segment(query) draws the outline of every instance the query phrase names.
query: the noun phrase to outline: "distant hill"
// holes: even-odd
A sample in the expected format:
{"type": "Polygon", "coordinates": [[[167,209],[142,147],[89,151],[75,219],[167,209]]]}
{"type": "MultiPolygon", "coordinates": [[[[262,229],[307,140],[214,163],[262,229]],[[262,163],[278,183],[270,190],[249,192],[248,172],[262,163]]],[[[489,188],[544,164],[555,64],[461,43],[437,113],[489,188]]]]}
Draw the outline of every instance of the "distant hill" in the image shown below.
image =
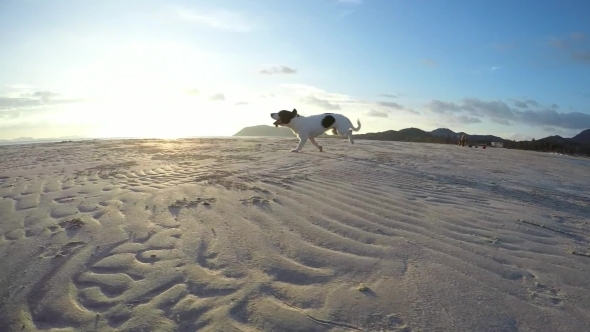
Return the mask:
{"type": "MultiPolygon", "coordinates": [[[[360,139],[396,141],[406,141],[442,143],[451,143],[455,144],[457,139],[466,133],[460,132],[457,133],[447,128],[440,128],[429,132],[416,128],[406,128],[398,131],[394,130],[373,133],[359,134],[354,136],[360,139]]],[[[292,131],[285,127],[278,127],[263,125],[259,125],[244,128],[232,136],[285,137],[295,137],[292,131]]],[[[472,135],[466,134],[469,140],[476,142],[490,142],[495,141],[504,142],[504,139],[493,135],[472,135]]],[[[326,133],[320,137],[336,137],[326,133]]]]}
{"type": "Polygon", "coordinates": [[[450,143],[455,144],[460,137],[464,134],[467,134],[468,141],[485,143],[490,142],[504,142],[505,140],[500,137],[492,135],[472,135],[461,132],[455,132],[447,128],[440,128],[429,132],[416,128],[407,128],[398,131],[392,130],[381,132],[356,135],[357,138],[362,139],[378,140],[401,141],[429,142],[436,143],[450,143]]]}
{"type": "Polygon", "coordinates": [[[257,136],[262,137],[266,136],[275,137],[295,137],[295,135],[290,128],[282,127],[277,127],[265,125],[259,125],[257,126],[245,127],[232,136],[257,136]]]}
{"type": "Polygon", "coordinates": [[[497,136],[491,135],[471,135],[467,134],[468,138],[477,141],[486,141],[499,142],[503,142],[506,140],[502,138],[497,136]]]}
{"type": "Polygon", "coordinates": [[[461,133],[456,133],[451,130],[447,128],[439,128],[430,132],[432,136],[433,135],[439,137],[447,137],[449,136],[454,137],[458,137],[458,138],[463,134],[461,133]]]}
{"type": "Polygon", "coordinates": [[[377,140],[398,141],[413,141],[418,140],[424,138],[433,137],[431,134],[420,129],[416,128],[408,128],[397,131],[395,130],[390,130],[386,131],[373,133],[359,134],[355,135],[356,138],[361,139],[377,140]]]}
{"type": "Polygon", "coordinates": [[[88,139],[87,137],[79,136],[62,136],[64,137],[43,138],[23,137],[12,139],[0,139],[0,145],[20,144],[35,143],[42,143],[57,142],[67,140],[81,140],[88,139]]]}
{"type": "Polygon", "coordinates": [[[399,134],[406,136],[419,137],[421,137],[430,136],[431,134],[423,130],[416,128],[411,127],[413,128],[408,128],[400,130],[399,129],[399,134]]]}
{"type": "Polygon", "coordinates": [[[580,144],[590,144],[590,129],[586,129],[578,134],[572,138],[570,139],[573,141],[580,144]]]}
{"type": "Polygon", "coordinates": [[[455,132],[447,128],[439,128],[430,132],[433,136],[442,137],[447,137],[460,138],[463,134],[467,135],[468,139],[476,141],[483,141],[502,142],[506,141],[502,138],[497,136],[491,135],[485,135],[469,134],[462,132],[455,132]]]}
{"type": "Polygon", "coordinates": [[[552,135],[554,136],[550,136],[537,140],[536,141],[536,142],[543,143],[555,143],[559,144],[576,143],[573,139],[567,138],[562,137],[558,135],[552,135]]]}

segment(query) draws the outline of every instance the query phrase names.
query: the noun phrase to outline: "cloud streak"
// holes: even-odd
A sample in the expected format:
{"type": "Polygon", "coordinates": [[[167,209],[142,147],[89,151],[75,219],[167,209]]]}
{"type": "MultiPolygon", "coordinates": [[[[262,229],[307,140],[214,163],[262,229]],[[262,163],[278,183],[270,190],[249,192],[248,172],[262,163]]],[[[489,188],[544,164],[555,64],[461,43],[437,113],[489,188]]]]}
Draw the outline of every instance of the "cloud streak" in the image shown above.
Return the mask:
{"type": "Polygon", "coordinates": [[[376,103],[380,106],[396,110],[403,110],[404,108],[403,106],[395,102],[389,102],[379,101],[376,103]]]}
{"type": "Polygon", "coordinates": [[[420,113],[412,109],[407,109],[403,106],[395,102],[377,101],[379,102],[376,102],[377,105],[386,109],[389,111],[394,111],[392,110],[398,111],[402,111],[416,115],[419,115],[420,113]]]}
{"type": "Polygon", "coordinates": [[[433,113],[444,117],[449,121],[467,124],[482,122],[482,119],[488,119],[496,123],[507,125],[511,125],[515,123],[519,123],[531,126],[546,126],[557,127],[565,129],[583,129],[590,128],[590,114],[578,112],[563,113],[556,110],[558,106],[554,104],[549,107],[540,107],[538,102],[531,100],[514,102],[515,107],[511,107],[505,102],[496,100],[486,101],[475,98],[466,98],[457,103],[438,100],[433,100],[426,104],[426,109],[433,113]]]}
{"type": "Polygon", "coordinates": [[[275,66],[259,71],[260,74],[268,75],[285,74],[296,74],[298,70],[285,66],[275,66]]]}
{"type": "Polygon", "coordinates": [[[6,87],[10,89],[17,90],[25,90],[34,89],[35,87],[31,85],[27,84],[18,83],[14,84],[6,84],[6,87]]]}
{"type": "Polygon", "coordinates": [[[330,111],[341,110],[341,106],[337,103],[329,101],[330,100],[323,99],[313,96],[308,96],[306,97],[301,99],[302,102],[330,111]]]}
{"type": "Polygon", "coordinates": [[[365,115],[371,117],[388,118],[388,112],[371,109],[367,113],[366,111],[365,115]]]}
{"type": "Polygon", "coordinates": [[[84,102],[84,99],[75,99],[59,98],[60,94],[48,91],[38,91],[31,93],[25,93],[18,97],[0,97],[0,119],[5,120],[14,120],[26,115],[28,116],[41,115],[50,111],[56,106],[61,105],[79,103],[84,102]]]}
{"type": "MultiPolygon", "coordinates": [[[[283,84],[280,86],[299,96],[298,100],[312,106],[314,106],[326,111],[334,111],[341,110],[357,112],[358,111],[365,113],[367,109],[372,109],[375,111],[369,113],[374,115],[379,114],[383,117],[383,112],[390,114],[403,112],[415,115],[421,114],[420,112],[407,108],[400,104],[392,101],[375,101],[358,99],[348,95],[332,93],[319,89],[315,87],[301,84],[283,84]]],[[[390,94],[384,94],[385,97],[393,98],[397,96],[390,94]]]]}
{"type": "Polygon", "coordinates": [[[85,100],[81,99],[61,99],[57,98],[60,94],[48,91],[36,91],[38,92],[22,94],[20,97],[0,97],[0,110],[23,109],[40,107],[63,104],[68,104],[82,102],[85,100]]]}
{"type": "Polygon", "coordinates": [[[573,32],[569,36],[560,38],[549,38],[549,45],[555,50],[561,54],[567,56],[571,62],[582,64],[585,65],[590,65],[590,47],[587,42],[587,38],[585,34],[577,32],[573,32]]]}

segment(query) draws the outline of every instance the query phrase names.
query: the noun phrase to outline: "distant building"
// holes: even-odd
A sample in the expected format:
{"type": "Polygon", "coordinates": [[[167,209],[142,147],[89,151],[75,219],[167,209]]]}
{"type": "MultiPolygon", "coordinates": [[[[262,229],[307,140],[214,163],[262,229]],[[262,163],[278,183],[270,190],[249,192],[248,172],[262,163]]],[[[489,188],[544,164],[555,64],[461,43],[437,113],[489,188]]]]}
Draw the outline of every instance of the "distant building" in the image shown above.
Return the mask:
{"type": "Polygon", "coordinates": [[[491,146],[494,147],[502,148],[503,146],[503,142],[491,142],[491,146]]]}

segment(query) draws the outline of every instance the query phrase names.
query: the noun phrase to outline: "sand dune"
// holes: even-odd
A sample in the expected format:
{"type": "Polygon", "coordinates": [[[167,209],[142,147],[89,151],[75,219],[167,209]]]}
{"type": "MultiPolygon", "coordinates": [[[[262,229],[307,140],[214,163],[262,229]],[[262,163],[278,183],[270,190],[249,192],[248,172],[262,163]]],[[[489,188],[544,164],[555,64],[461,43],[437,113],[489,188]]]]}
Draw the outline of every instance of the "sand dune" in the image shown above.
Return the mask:
{"type": "Polygon", "coordinates": [[[473,149],[454,146],[358,140],[353,147],[343,140],[323,139],[325,153],[317,153],[309,143],[300,154],[290,153],[294,139],[221,139],[90,141],[0,147],[0,331],[495,331],[590,331],[590,161],[568,157],[501,149],[473,149]]]}

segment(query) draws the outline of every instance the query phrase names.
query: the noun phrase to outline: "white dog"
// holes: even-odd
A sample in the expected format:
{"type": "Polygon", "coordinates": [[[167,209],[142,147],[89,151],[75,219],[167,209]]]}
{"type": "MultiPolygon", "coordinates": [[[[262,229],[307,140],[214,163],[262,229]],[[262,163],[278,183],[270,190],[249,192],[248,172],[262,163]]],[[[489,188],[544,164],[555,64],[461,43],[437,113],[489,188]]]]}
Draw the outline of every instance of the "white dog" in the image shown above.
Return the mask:
{"type": "Polygon", "coordinates": [[[284,126],[289,128],[299,137],[299,143],[295,149],[290,152],[299,152],[308,140],[322,153],[322,147],[314,139],[331,128],[334,135],[338,135],[347,136],[351,144],[354,144],[352,132],[360,130],[361,126],[360,121],[357,119],[358,128],[355,128],[350,120],[345,116],[340,114],[330,113],[308,116],[308,117],[297,115],[297,110],[293,108],[293,111],[283,110],[277,113],[271,113],[271,118],[276,120],[273,124],[276,126],[284,126]]]}

